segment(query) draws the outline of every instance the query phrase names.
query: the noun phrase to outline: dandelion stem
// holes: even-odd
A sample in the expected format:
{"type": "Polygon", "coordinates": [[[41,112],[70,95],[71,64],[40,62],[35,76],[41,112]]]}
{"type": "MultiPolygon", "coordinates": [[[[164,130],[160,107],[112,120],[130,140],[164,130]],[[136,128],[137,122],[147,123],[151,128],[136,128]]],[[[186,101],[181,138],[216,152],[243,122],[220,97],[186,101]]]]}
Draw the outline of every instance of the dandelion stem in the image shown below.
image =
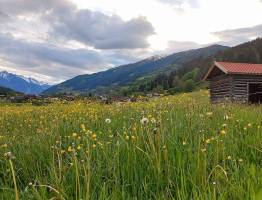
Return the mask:
{"type": "Polygon", "coordinates": [[[16,198],[14,199],[19,200],[19,195],[17,187],[15,173],[12,161],[13,160],[9,159],[10,166],[12,174],[14,186],[15,194],[15,195],[16,198]]]}

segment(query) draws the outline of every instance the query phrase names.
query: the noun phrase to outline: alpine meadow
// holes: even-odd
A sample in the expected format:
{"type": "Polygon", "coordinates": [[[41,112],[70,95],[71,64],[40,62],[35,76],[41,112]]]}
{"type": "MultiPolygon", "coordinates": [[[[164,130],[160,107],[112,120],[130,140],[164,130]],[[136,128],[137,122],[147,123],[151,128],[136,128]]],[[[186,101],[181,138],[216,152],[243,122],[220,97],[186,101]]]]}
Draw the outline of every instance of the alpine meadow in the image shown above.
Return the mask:
{"type": "Polygon", "coordinates": [[[258,200],[262,198],[262,164],[262,130],[262,108],[256,105],[250,106],[236,104],[210,105],[207,90],[188,94],[184,94],[137,102],[115,103],[108,105],[95,102],[76,101],[72,102],[56,102],[46,106],[36,106],[29,104],[18,105],[14,104],[1,104],[0,123],[0,152],[1,157],[0,168],[1,187],[0,198],[5,199],[251,199],[258,200]]]}
{"type": "Polygon", "coordinates": [[[262,200],[262,0],[95,0],[0,0],[0,200],[262,200]]]}

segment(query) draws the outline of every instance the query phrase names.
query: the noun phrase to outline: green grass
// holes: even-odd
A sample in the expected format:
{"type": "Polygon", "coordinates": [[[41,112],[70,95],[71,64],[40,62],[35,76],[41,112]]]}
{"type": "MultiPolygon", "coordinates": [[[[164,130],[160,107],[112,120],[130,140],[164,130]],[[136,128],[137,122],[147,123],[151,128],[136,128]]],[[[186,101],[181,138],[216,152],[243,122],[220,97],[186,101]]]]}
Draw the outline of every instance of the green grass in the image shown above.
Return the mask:
{"type": "Polygon", "coordinates": [[[80,102],[66,103],[54,103],[47,106],[33,106],[26,103],[21,106],[0,104],[0,199],[17,199],[39,199],[147,199],[215,199],[236,200],[251,199],[258,200],[262,198],[262,107],[232,104],[210,105],[207,92],[203,91],[194,93],[162,98],[145,102],[104,105],[97,103],[80,102]],[[141,124],[142,118],[147,123],[141,124]]]}

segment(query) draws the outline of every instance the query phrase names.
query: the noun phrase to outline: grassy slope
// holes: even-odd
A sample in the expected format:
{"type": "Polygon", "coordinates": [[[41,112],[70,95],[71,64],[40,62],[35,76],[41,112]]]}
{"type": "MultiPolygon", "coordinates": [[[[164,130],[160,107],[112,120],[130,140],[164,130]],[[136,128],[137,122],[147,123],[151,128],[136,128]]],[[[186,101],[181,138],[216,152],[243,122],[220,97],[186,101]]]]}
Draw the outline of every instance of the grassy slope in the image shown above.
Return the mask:
{"type": "Polygon", "coordinates": [[[262,160],[261,151],[262,147],[261,138],[262,107],[239,105],[209,105],[207,91],[194,93],[162,98],[146,102],[106,105],[102,105],[95,103],[76,102],[68,104],[57,103],[42,107],[34,107],[26,104],[18,107],[14,105],[1,106],[0,121],[0,180],[1,184],[0,199],[14,199],[13,181],[10,169],[10,163],[4,154],[10,151],[15,157],[13,161],[20,199],[49,199],[53,197],[71,199],[197,199],[241,199],[261,198],[262,188],[262,160]],[[142,125],[140,121],[144,117],[149,118],[149,123],[142,125]],[[112,120],[109,124],[104,121],[108,118],[112,120]]]}

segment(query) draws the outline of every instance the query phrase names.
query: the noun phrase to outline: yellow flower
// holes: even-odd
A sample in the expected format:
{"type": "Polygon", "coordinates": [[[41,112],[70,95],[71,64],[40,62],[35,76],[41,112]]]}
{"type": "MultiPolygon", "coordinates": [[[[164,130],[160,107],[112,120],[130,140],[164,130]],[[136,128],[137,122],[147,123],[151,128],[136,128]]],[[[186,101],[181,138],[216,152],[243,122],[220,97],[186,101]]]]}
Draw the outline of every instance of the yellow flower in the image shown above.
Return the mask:
{"type": "Polygon", "coordinates": [[[81,127],[83,131],[86,131],[85,125],[83,124],[81,124],[81,127]]]}
{"type": "Polygon", "coordinates": [[[129,140],[129,136],[128,135],[124,138],[127,140],[129,140]]]}
{"type": "Polygon", "coordinates": [[[79,144],[77,147],[77,150],[80,150],[81,148],[81,146],[79,144]]]}
{"type": "Polygon", "coordinates": [[[206,139],[205,142],[207,144],[209,144],[211,141],[211,139],[206,139]]]}
{"type": "Polygon", "coordinates": [[[73,137],[77,137],[77,133],[73,133],[72,135],[73,137]]]}
{"type": "Polygon", "coordinates": [[[6,143],[2,145],[1,144],[1,148],[7,148],[8,146],[6,143]]]}
{"type": "Polygon", "coordinates": [[[67,150],[69,151],[67,152],[72,152],[73,150],[73,149],[70,145],[67,150]]]}
{"type": "Polygon", "coordinates": [[[93,139],[96,139],[97,137],[96,133],[95,135],[94,133],[92,136],[93,139]]]}
{"type": "Polygon", "coordinates": [[[96,144],[93,144],[92,147],[95,148],[96,148],[96,144]]]}
{"type": "Polygon", "coordinates": [[[221,130],[220,133],[221,135],[225,135],[226,133],[226,131],[225,130],[221,130]]]}
{"type": "Polygon", "coordinates": [[[132,135],[131,138],[133,140],[137,139],[136,138],[136,137],[132,135]]]}

